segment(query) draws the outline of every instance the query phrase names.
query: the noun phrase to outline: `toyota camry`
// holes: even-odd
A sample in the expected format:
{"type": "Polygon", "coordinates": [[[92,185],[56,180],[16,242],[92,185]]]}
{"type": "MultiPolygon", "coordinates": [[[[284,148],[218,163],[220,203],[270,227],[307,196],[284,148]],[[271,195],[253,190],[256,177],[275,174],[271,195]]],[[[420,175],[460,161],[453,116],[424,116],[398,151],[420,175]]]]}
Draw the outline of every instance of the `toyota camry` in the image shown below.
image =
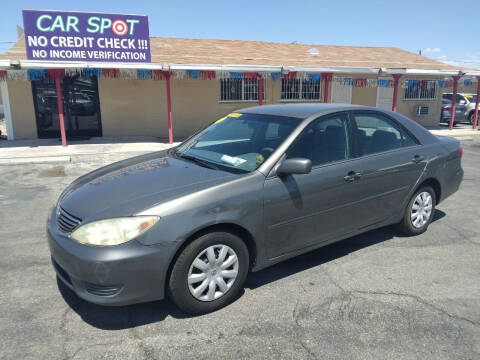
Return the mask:
{"type": "Polygon", "coordinates": [[[426,231],[434,215],[436,205],[458,189],[463,177],[461,165],[462,148],[456,139],[437,137],[415,122],[400,114],[376,108],[349,105],[317,104],[296,104],[253,107],[230,113],[171,149],[139,156],[112,164],[80,177],[65,189],[49,216],[47,230],[53,266],[60,280],[86,301],[106,305],[121,305],[169,298],[184,311],[196,314],[214,311],[232,302],[241,292],[247,275],[284,260],[326,245],[376,228],[393,225],[406,235],[417,235],[426,231]]]}

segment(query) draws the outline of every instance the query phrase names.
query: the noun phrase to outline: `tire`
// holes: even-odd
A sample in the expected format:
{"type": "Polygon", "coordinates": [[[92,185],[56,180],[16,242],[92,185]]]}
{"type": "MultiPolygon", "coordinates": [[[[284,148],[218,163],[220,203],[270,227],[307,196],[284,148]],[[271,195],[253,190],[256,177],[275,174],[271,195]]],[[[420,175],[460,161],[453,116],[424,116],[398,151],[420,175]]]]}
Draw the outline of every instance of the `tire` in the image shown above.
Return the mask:
{"type": "Polygon", "coordinates": [[[227,232],[213,232],[201,236],[185,247],[176,260],[172,268],[168,283],[168,294],[173,303],[186,313],[198,315],[215,311],[229,304],[237,298],[242,290],[249,268],[249,255],[247,247],[240,237],[227,232]],[[216,260],[210,264],[208,257],[212,255],[211,248],[216,260]],[[225,254],[223,262],[218,261],[223,252],[225,254]],[[204,269],[197,268],[194,264],[201,264],[204,269]],[[236,276],[231,283],[231,279],[236,270],[236,276]],[[196,281],[189,284],[188,278],[196,281]],[[205,280],[208,285],[202,290],[205,280]],[[233,263],[236,254],[237,263],[233,263]],[[223,284],[218,278],[223,278],[223,284]],[[198,293],[194,296],[195,289],[198,293]],[[231,266],[225,267],[231,263],[231,266]]]}
{"type": "MultiPolygon", "coordinates": [[[[403,219],[399,223],[395,225],[396,229],[402,233],[409,236],[413,236],[418,235],[424,233],[427,229],[433,218],[435,211],[436,199],[435,192],[432,187],[428,186],[421,186],[414,194],[411,198],[404,212],[403,219]],[[431,202],[431,208],[428,216],[423,216],[419,214],[415,217],[414,217],[412,209],[414,207],[414,203],[417,207],[420,204],[416,201],[420,194],[428,193],[428,196],[422,195],[424,199],[428,199],[429,195],[431,202]],[[423,218],[417,222],[416,221],[419,217],[419,216],[423,218]]],[[[421,205],[420,209],[428,210],[428,205],[421,205]]]]}
{"type": "Polygon", "coordinates": [[[474,113],[476,112],[472,111],[469,114],[468,118],[470,125],[473,125],[474,117],[474,113]]]}

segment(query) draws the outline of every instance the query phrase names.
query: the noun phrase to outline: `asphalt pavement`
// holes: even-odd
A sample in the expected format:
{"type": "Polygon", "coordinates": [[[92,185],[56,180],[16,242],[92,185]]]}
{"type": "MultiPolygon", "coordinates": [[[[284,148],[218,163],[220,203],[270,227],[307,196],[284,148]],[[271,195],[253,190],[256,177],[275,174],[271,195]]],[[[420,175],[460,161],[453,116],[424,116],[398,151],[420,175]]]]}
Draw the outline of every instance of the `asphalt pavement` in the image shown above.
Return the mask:
{"type": "Polygon", "coordinates": [[[123,153],[91,154],[63,163],[2,165],[0,172],[0,359],[347,359],[480,359],[480,138],[463,141],[465,179],[459,191],[438,206],[434,221],[426,233],[416,237],[400,237],[389,227],[375,230],[301,256],[249,276],[244,293],[235,303],[215,313],[194,317],[183,314],[167,301],[112,308],[94,305],[81,300],[58,282],[51,266],[45,231],[47,213],[64,187],[77,177],[100,166],[133,155],[123,153]]]}

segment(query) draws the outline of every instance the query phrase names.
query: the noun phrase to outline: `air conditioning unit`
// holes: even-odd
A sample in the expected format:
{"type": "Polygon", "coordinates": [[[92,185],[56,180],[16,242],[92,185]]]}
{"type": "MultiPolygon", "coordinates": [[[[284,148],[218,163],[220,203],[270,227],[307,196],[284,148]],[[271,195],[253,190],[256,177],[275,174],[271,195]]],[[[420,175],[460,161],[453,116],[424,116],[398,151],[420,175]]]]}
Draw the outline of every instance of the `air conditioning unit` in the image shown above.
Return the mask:
{"type": "Polygon", "coordinates": [[[418,105],[416,109],[416,115],[419,116],[425,116],[429,114],[429,106],[422,105],[418,105]]]}

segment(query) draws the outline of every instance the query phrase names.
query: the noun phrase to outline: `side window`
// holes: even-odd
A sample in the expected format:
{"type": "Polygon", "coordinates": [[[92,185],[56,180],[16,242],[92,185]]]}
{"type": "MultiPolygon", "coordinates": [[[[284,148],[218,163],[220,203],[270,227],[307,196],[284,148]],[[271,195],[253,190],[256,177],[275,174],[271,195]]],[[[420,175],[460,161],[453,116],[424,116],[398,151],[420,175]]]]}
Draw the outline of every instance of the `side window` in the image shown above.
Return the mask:
{"type": "Polygon", "coordinates": [[[309,158],[312,162],[312,166],[320,165],[343,160],[348,159],[350,155],[350,151],[347,119],[345,114],[341,114],[326,118],[322,118],[317,120],[306,128],[299,136],[295,143],[290,148],[287,152],[287,158],[309,158]]]}
{"type": "Polygon", "coordinates": [[[441,97],[445,100],[451,101],[452,99],[452,95],[450,94],[443,94],[443,97],[441,97]]]}
{"type": "Polygon", "coordinates": [[[392,150],[403,147],[412,146],[418,143],[404,130],[400,126],[381,114],[377,113],[356,113],[354,117],[357,129],[356,130],[358,144],[360,155],[367,155],[392,150]]]}

